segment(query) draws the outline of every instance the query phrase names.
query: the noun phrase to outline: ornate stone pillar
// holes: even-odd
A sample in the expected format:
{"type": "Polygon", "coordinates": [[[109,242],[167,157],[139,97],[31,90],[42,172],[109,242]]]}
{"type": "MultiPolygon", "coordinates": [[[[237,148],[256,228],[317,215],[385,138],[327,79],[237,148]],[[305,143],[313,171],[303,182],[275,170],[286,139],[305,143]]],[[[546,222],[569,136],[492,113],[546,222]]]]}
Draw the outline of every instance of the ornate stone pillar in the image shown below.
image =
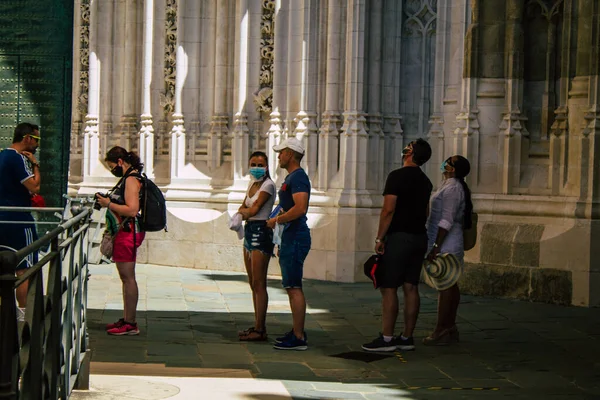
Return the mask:
{"type": "Polygon", "coordinates": [[[182,113],[182,93],[183,87],[187,73],[187,57],[182,46],[183,40],[182,36],[184,31],[183,26],[184,20],[183,15],[179,11],[184,9],[183,4],[184,0],[172,0],[166,4],[171,8],[167,12],[173,13],[176,20],[176,28],[172,31],[176,38],[176,61],[174,103],[174,111],[171,117],[172,127],[171,132],[170,155],[170,164],[171,168],[170,173],[171,179],[181,178],[185,164],[186,144],[186,136],[184,124],[184,117],[182,113]]]}
{"type": "Polygon", "coordinates": [[[598,34],[600,30],[600,5],[596,2],[586,2],[580,1],[578,11],[577,78],[587,73],[588,83],[587,104],[582,111],[584,115],[583,128],[581,134],[581,155],[578,159],[581,165],[580,196],[578,211],[578,216],[590,219],[600,219],[600,159],[600,38],[598,34]]]}
{"type": "Polygon", "coordinates": [[[437,172],[436,170],[441,163],[445,158],[445,144],[443,106],[443,101],[445,96],[447,68],[449,70],[449,65],[448,61],[450,48],[448,44],[452,35],[451,18],[448,14],[449,8],[448,0],[439,0],[437,6],[436,51],[435,56],[434,79],[434,88],[433,97],[431,103],[431,115],[429,119],[428,141],[432,148],[432,156],[429,162],[424,166],[431,176],[437,172]]]}
{"type": "MultiPolygon", "coordinates": [[[[402,3],[394,0],[384,0],[384,8],[383,23],[384,27],[382,63],[382,99],[384,145],[385,149],[384,156],[384,177],[394,169],[401,166],[403,142],[400,109],[400,86],[402,74],[402,26],[403,14],[402,3]]],[[[381,181],[380,190],[385,185],[385,181],[381,181]]]]}
{"type": "Polygon", "coordinates": [[[97,35],[98,21],[97,17],[98,5],[98,0],[91,0],[89,8],[90,12],[89,23],[89,69],[88,106],[87,113],[85,117],[84,143],[83,160],[83,175],[84,179],[93,175],[99,164],[99,110],[100,94],[99,90],[100,84],[100,64],[98,58],[98,44],[97,35]]]}
{"type": "MultiPolygon", "coordinates": [[[[472,166],[468,179],[473,185],[477,185],[479,173],[479,128],[477,103],[478,69],[479,29],[479,7],[482,0],[471,0],[471,22],[468,29],[465,41],[465,51],[463,67],[463,78],[461,88],[461,110],[456,117],[456,127],[454,131],[454,147],[453,152],[468,158],[472,166]]],[[[464,7],[468,7],[467,2],[464,7]]]]}
{"type": "Polygon", "coordinates": [[[503,162],[502,169],[502,184],[501,193],[506,194],[512,193],[520,184],[520,169],[522,161],[522,137],[528,137],[528,133],[523,123],[526,119],[521,113],[523,101],[523,76],[524,68],[523,61],[524,57],[523,50],[523,25],[524,2],[520,0],[506,0],[505,46],[506,50],[505,69],[507,75],[506,112],[499,127],[504,139],[504,145],[502,157],[503,162]]]}
{"type": "Polygon", "coordinates": [[[121,137],[121,145],[130,151],[133,147],[135,142],[134,139],[137,133],[136,97],[139,95],[136,90],[139,86],[137,84],[136,70],[138,69],[137,58],[138,53],[137,48],[137,38],[138,26],[137,22],[138,2],[128,0],[125,4],[124,29],[124,36],[123,73],[124,86],[117,90],[123,90],[122,94],[123,98],[123,106],[119,129],[121,137]]]}
{"type": "MultiPolygon", "coordinates": [[[[576,33],[575,76],[571,82],[568,104],[569,112],[569,130],[567,140],[568,159],[570,166],[567,171],[567,177],[566,194],[588,199],[589,191],[594,187],[590,180],[589,169],[593,156],[590,159],[590,148],[593,148],[593,138],[586,136],[584,131],[586,124],[585,116],[589,109],[589,93],[592,40],[592,27],[594,2],[590,2],[583,0],[578,0],[574,3],[576,11],[576,33]],[[574,168],[573,162],[578,167],[574,168]]],[[[580,208],[577,212],[579,216],[589,218],[586,211],[580,208]]]]}
{"type": "Polygon", "coordinates": [[[318,188],[325,191],[330,187],[332,179],[338,171],[338,162],[339,130],[341,119],[339,108],[340,84],[340,64],[342,40],[341,33],[341,0],[328,0],[327,5],[327,38],[325,100],[325,111],[322,115],[321,127],[318,142],[319,147],[318,162],[318,188]]]}
{"type": "Polygon", "coordinates": [[[340,146],[340,176],[343,189],[340,199],[340,206],[360,207],[370,206],[371,200],[366,190],[367,174],[367,159],[368,137],[364,107],[364,78],[365,52],[366,0],[348,0],[346,39],[345,107],[344,116],[344,124],[341,129],[340,146]]]}
{"type": "MultiPolygon", "coordinates": [[[[249,151],[249,137],[248,116],[245,108],[248,97],[249,78],[249,59],[248,54],[250,30],[249,29],[248,0],[239,0],[237,3],[237,11],[235,21],[239,21],[237,31],[239,35],[236,41],[236,52],[239,56],[239,62],[236,66],[237,70],[238,68],[236,89],[234,92],[235,111],[232,138],[232,168],[234,183],[241,180],[246,174],[247,170],[249,151]]],[[[243,187],[247,184],[244,182],[243,187]]]]}
{"type": "Polygon", "coordinates": [[[551,129],[549,152],[550,160],[549,185],[552,195],[559,195],[564,193],[564,188],[567,180],[568,168],[568,162],[567,137],[569,128],[568,113],[568,107],[570,79],[571,51],[572,28],[573,16],[572,12],[573,6],[573,0],[564,0],[563,10],[562,41],[559,45],[561,54],[560,60],[561,66],[561,75],[559,83],[559,104],[555,112],[555,119],[551,129]]]}
{"type": "Polygon", "coordinates": [[[300,110],[295,118],[295,128],[294,135],[305,144],[306,154],[302,161],[302,166],[313,181],[317,177],[318,143],[318,128],[316,122],[316,102],[318,69],[317,58],[319,29],[318,12],[318,0],[303,0],[299,12],[303,17],[299,20],[301,24],[301,39],[299,48],[301,49],[300,71],[300,110]]]}
{"type": "Polygon", "coordinates": [[[228,17],[228,1],[216,1],[215,31],[214,36],[215,44],[215,48],[214,84],[215,88],[214,95],[214,110],[211,122],[211,128],[208,143],[208,163],[209,169],[213,170],[220,167],[223,161],[223,138],[228,132],[227,88],[228,66],[228,29],[223,29],[228,17]]]}
{"type": "Polygon", "coordinates": [[[153,50],[154,16],[154,0],[144,0],[144,6],[143,29],[143,77],[141,125],[139,133],[139,152],[140,158],[144,164],[145,173],[152,178],[154,177],[154,135],[153,120],[151,108],[151,93],[153,50]]]}
{"type": "Polygon", "coordinates": [[[287,32],[288,12],[289,2],[278,0],[275,3],[274,32],[274,60],[273,77],[272,110],[269,121],[270,125],[267,137],[267,146],[266,151],[269,157],[269,168],[273,179],[276,180],[279,174],[278,167],[277,155],[272,149],[273,146],[281,142],[284,138],[282,109],[286,107],[287,77],[287,32]]]}
{"type": "Polygon", "coordinates": [[[381,104],[382,75],[383,29],[383,4],[384,0],[374,0],[370,3],[369,16],[369,32],[367,37],[369,41],[368,66],[369,70],[368,77],[368,115],[367,119],[368,129],[368,152],[367,189],[374,191],[379,199],[381,194],[379,190],[385,180],[384,171],[384,166],[385,158],[380,156],[385,152],[384,144],[383,123],[381,104]]]}
{"type": "Polygon", "coordinates": [[[121,100],[122,96],[118,98],[115,94],[114,87],[124,87],[119,81],[118,75],[120,62],[118,51],[114,45],[118,29],[118,19],[115,17],[118,12],[115,2],[109,1],[110,2],[99,1],[97,12],[100,21],[104,21],[98,27],[98,55],[102,66],[99,78],[101,83],[99,88],[100,108],[99,120],[100,136],[100,151],[103,153],[115,144],[113,128],[113,120],[121,100]]]}

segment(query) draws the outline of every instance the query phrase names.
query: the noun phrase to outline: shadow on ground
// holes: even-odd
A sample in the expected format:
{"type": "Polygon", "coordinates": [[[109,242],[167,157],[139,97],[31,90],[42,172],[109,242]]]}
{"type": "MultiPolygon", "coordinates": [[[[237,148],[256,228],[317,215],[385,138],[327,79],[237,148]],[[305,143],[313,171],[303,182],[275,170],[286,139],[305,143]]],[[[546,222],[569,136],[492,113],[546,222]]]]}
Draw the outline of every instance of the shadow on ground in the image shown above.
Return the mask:
{"type": "MultiPolygon", "coordinates": [[[[140,289],[139,336],[111,337],[104,332],[104,325],[121,317],[120,284],[113,268],[92,268],[88,322],[93,365],[92,371],[103,364],[117,365],[115,373],[125,375],[132,364],[164,365],[161,375],[173,371],[180,377],[184,367],[192,377],[224,370],[224,375],[242,372],[259,379],[280,380],[295,398],[419,399],[445,397],[455,398],[500,395],[521,398],[543,395],[550,398],[593,398],[600,395],[600,310],[566,307],[464,296],[459,311],[460,344],[446,347],[426,347],[418,344],[415,352],[388,354],[366,354],[359,347],[377,335],[381,325],[380,296],[369,284],[346,284],[306,280],[304,288],[308,304],[306,327],[310,349],[304,352],[276,351],[266,342],[239,342],[237,332],[254,324],[246,275],[152,266],[138,268],[140,289]]],[[[287,297],[278,279],[268,279],[270,304],[267,322],[270,341],[291,328],[291,318],[287,297]]],[[[419,340],[428,334],[435,324],[435,292],[423,288],[422,309],[415,337],[419,340]]],[[[400,316],[398,332],[402,325],[400,316]]]]}

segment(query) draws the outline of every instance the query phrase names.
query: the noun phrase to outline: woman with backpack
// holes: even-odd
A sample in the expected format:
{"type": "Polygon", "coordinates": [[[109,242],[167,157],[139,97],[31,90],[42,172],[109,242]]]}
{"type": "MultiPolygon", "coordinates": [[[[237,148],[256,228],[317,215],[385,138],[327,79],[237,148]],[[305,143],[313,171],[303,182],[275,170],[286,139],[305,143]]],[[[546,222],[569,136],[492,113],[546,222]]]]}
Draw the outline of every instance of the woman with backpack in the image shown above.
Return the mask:
{"type": "Polygon", "coordinates": [[[267,226],[266,221],[268,219],[274,205],[276,188],[274,183],[270,177],[268,169],[268,158],[264,152],[256,151],[250,156],[249,169],[251,180],[244,200],[238,211],[246,222],[244,229],[244,246],[243,253],[245,266],[248,274],[255,314],[255,321],[254,326],[246,330],[239,332],[239,340],[244,341],[267,341],[266,324],[266,316],[268,304],[267,283],[267,272],[269,261],[272,256],[274,247],[273,240],[273,230],[267,226]]]}
{"type": "MultiPolygon", "coordinates": [[[[471,227],[472,222],[471,218],[473,207],[470,190],[464,179],[470,172],[470,163],[465,157],[455,155],[442,162],[441,169],[444,179],[441,186],[432,196],[430,200],[430,212],[427,223],[427,229],[429,252],[427,258],[430,262],[440,254],[450,254],[454,255],[462,267],[464,263],[464,251],[463,230],[471,227]]],[[[423,340],[424,345],[444,345],[459,342],[459,333],[456,324],[457,311],[460,301],[459,285],[455,284],[450,287],[438,292],[438,316],[436,326],[432,334],[423,340]]]]}
{"type": "Polygon", "coordinates": [[[96,195],[97,203],[102,207],[107,207],[106,218],[107,227],[113,238],[113,250],[112,259],[116,264],[122,283],[124,307],[123,317],[116,322],[106,326],[107,333],[111,335],[138,335],[139,331],[136,321],[136,312],[138,300],[138,287],[135,274],[136,256],[138,248],[144,239],[145,235],[140,229],[139,220],[140,202],[142,185],[141,174],[143,166],[138,155],[121,147],[117,146],[108,151],[105,160],[112,174],[120,179],[108,196],[96,195]]]}

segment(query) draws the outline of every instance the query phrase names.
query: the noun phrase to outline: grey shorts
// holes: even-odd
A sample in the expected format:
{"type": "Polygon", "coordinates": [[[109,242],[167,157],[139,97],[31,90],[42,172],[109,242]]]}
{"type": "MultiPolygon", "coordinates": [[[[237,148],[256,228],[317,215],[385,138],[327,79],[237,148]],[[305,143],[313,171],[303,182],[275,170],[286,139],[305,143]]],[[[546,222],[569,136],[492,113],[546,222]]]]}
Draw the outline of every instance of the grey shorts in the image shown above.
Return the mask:
{"type": "Polygon", "coordinates": [[[386,236],[385,251],[381,260],[381,274],[378,282],[382,288],[397,288],[406,283],[418,285],[420,278],[423,261],[426,255],[428,238],[425,233],[419,234],[415,234],[403,232],[396,232],[386,236]]]}

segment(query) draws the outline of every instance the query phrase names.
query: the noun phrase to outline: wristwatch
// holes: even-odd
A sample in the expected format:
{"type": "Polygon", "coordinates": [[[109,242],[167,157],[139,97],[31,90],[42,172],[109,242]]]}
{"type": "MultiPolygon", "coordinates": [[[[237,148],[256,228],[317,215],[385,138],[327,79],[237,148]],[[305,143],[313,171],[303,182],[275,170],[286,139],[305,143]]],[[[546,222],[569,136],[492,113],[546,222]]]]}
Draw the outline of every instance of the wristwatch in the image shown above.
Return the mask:
{"type": "Polygon", "coordinates": [[[382,241],[382,239],[376,238],[375,241],[375,243],[381,243],[382,241]]]}
{"type": "Polygon", "coordinates": [[[432,246],[434,247],[432,248],[437,248],[440,246],[438,244],[434,242],[432,246]]]}

